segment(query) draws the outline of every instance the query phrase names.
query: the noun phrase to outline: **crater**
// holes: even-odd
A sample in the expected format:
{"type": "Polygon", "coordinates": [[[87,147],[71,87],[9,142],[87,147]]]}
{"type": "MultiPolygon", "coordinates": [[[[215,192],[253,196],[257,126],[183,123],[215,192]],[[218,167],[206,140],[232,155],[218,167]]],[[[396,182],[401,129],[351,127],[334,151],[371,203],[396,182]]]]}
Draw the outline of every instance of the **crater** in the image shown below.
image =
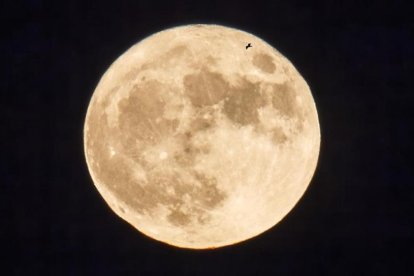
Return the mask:
{"type": "Polygon", "coordinates": [[[199,118],[197,118],[191,122],[191,130],[195,132],[200,131],[206,130],[212,127],[213,125],[213,121],[208,119],[197,117],[199,118]]]}
{"type": "Polygon", "coordinates": [[[262,54],[256,54],[254,57],[252,62],[254,66],[255,66],[265,73],[272,73],[275,71],[276,67],[273,61],[273,58],[269,55],[261,53],[262,54]]]}
{"type": "Polygon", "coordinates": [[[179,45],[166,52],[165,57],[173,57],[171,58],[179,57],[183,55],[190,50],[185,46],[183,45],[179,45]]]}
{"type": "Polygon", "coordinates": [[[115,85],[117,86],[114,86],[110,89],[109,89],[108,93],[101,98],[101,105],[103,105],[99,108],[105,110],[110,106],[111,102],[118,91],[120,89],[120,85],[115,85]]]}
{"type": "Polygon", "coordinates": [[[214,209],[221,204],[227,197],[227,195],[217,187],[217,179],[213,177],[207,177],[206,175],[195,172],[193,172],[195,179],[199,185],[195,185],[194,183],[189,183],[188,185],[176,187],[175,189],[179,188],[181,190],[177,195],[183,199],[184,195],[188,197],[188,202],[184,203],[184,201],[180,202],[179,204],[169,208],[171,212],[167,218],[173,225],[179,225],[181,226],[189,224],[193,219],[202,224],[208,223],[210,216],[206,209],[210,210],[214,209]],[[186,209],[186,212],[182,211],[186,209]]]}
{"type": "Polygon", "coordinates": [[[272,140],[277,144],[282,144],[286,142],[288,138],[286,134],[285,133],[282,128],[276,127],[272,130],[272,140]]]}
{"type": "Polygon", "coordinates": [[[183,80],[185,91],[186,96],[188,96],[193,106],[198,107],[208,106],[216,104],[220,101],[225,98],[228,92],[229,86],[221,74],[211,72],[203,68],[199,73],[186,75],[183,80]]]}
{"type": "Polygon", "coordinates": [[[191,53],[190,49],[187,46],[183,45],[177,45],[166,52],[157,58],[157,60],[153,62],[154,63],[149,66],[156,67],[166,67],[171,68],[177,64],[178,62],[182,62],[186,58],[190,57],[191,53]]]}
{"type": "Polygon", "coordinates": [[[217,63],[217,58],[214,58],[214,57],[210,55],[206,57],[205,63],[208,65],[216,65],[217,63]]]}
{"type": "Polygon", "coordinates": [[[170,207],[170,214],[167,216],[167,220],[172,224],[176,226],[183,226],[188,225],[191,221],[191,219],[190,214],[187,214],[182,211],[178,208],[174,208],[170,207]]]}
{"type": "Polygon", "coordinates": [[[209,177],[203,174],[195,173],[196,180],[201,184],[201,188],[194,194],[194,199],[200,202],[205,206],[209,208],[213,208],[219,205],[227,197],[224,192],[218,189],[217,183],[217,179],[214,177],[209,177]]]}
{"type": "Polygon", "coordinates": [[[190,167],[194,165],[195,164],[197,155],[202,154],[206,154],[210,152],[210,148],[208,145],[198,146],[194,145],[193,141],[192,140],[194,136],[194,132],[188,131],[177,138],[182,147],[182,150],[175,153],[174,158],[174,159],[177,163],[179,165],[183,167],[190,167]]]}
{"type": "Polygon", "coordinates": [[[138,75],[140,71],[140,68],[133,67],[133,68],[126,73],[125,74],[122,79],[125,83],[126,82],[130,81],[135,80],[138,75]]]}
{"type": "Polygon", "coordinates": [[[215,125],[214,112],[211,108],[207,107],[206,107],[197,111],[195,118],[191,121],[189,128],[189,131],[194,133],[200,131],[204,131],[209,129],[215,125]]]}
{"type": "Polygon", "coordinates": [[[228,118],[232,121],[241,125],[256,124],[259,122],[258,113],[258,108],[263,106],[265,103],[265,99],[261,96],[260,92],[260,88],[258,84],[255,84],[245,80],[243,80],[243,85],[236,87],[232,87],[230,91],[230,95],[224,103],[223,111],[228,118]]]}

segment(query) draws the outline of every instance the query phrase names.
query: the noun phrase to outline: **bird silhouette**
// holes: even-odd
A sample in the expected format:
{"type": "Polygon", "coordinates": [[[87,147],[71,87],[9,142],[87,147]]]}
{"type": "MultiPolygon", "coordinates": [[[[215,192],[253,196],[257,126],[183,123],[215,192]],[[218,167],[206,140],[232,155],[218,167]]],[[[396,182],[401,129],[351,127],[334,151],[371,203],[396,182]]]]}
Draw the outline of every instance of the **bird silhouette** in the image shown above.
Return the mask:
{"type": "Polygon", "coordinates": [[[246,46],[246,50],[250,47],[252,47],[251,44],[252,43],[248,43],[246,46]]]}

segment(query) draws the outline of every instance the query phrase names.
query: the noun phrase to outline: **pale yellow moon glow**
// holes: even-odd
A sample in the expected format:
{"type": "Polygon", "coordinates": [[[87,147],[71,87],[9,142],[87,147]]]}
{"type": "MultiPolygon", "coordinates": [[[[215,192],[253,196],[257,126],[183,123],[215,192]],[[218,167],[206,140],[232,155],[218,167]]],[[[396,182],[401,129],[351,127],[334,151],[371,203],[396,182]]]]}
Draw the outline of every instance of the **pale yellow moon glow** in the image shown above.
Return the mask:
{"type": "Polygon", "coordinates": [[[200,249],[220,247],[240,242],[256,236],[277,224],[295,205],[305,192],[315,171],[320,147],[320,131],[316,107],[308,85],[288,59],[258,37],[236,29],[215,25],[189,25],[169,29],[155,34],[137,43],[118,58],[104,74],[94,92],[88,108],[84,130],[84,144],[87,164],[96,188],[114,212],[144,234],[157,240],[179,247],[200,249]],[[253,46],[246,49],[248,42],[253,46]]]}

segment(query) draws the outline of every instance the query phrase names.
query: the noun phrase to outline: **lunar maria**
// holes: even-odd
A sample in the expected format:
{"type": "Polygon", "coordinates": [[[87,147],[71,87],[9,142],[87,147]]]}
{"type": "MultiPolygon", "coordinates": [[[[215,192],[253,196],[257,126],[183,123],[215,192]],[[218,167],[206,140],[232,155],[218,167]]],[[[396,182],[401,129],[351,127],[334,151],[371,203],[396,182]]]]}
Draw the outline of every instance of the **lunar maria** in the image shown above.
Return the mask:
{"type": "Polygon", "coordinates": [[[95,186],[105,201],[116,214],[148,237],[174,246],[197,249],[221,247],[237,243],[258,235],[274,226],[290,212],[305,192],[315,171],[320,148],[320,131],[316,107],[309,86],[289,60],[260,38],[243,31],[219,25],[187,25],[158,32],[135,44],[119,57],[106,71],[95,89],[88,108],[84,128],[84,147],[87,164],[95,186]]]}

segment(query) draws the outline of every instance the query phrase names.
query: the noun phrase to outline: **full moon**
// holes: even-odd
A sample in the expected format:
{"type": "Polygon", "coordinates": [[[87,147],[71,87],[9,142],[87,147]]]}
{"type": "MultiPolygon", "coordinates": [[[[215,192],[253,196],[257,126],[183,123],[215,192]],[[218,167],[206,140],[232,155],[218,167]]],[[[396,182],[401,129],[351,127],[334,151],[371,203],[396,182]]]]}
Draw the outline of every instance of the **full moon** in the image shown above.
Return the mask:
{"type": "Polygon", "coordinates": [[[154,34],[134,45],[118,58],[104,74],[94,92],[87,111],[84,129],[84,143],[87,165],[97,190],[115,213],[142,233],[154,239],[179,247],[198,249],[222,247],[243,241],[258,235],[276,225],[299,201],[309,184],[316,168],[320,144],[320,131],[316,107],[308,85],[289,60],[266,42],[251,34],[237,29],[216,25],[188,25],[168,29],[154,34]]]}

